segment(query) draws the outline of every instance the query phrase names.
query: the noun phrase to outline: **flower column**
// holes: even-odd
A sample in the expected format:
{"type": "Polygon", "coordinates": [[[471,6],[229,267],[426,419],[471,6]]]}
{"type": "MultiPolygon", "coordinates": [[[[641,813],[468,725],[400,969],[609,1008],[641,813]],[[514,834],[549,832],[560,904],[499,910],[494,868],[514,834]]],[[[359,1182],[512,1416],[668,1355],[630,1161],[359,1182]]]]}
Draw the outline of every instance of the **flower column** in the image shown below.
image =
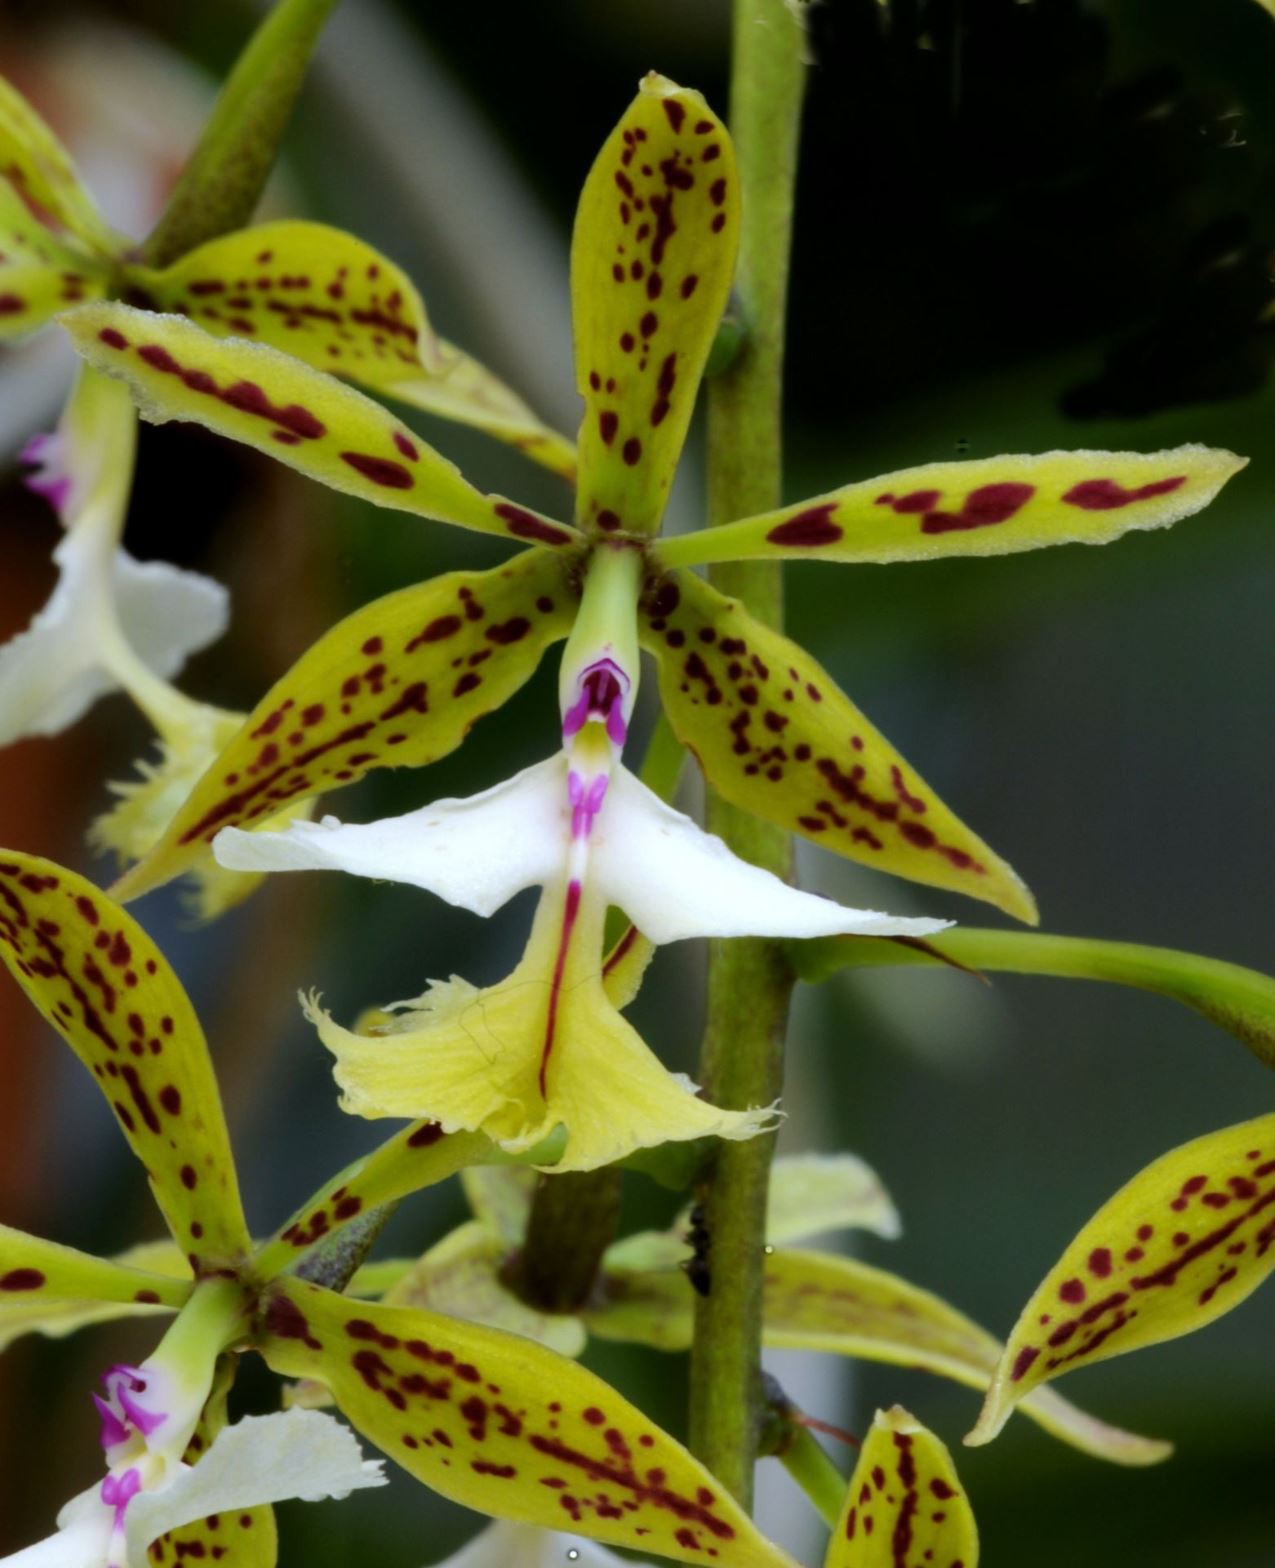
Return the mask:
{"type": "MultiPolygon", "coordinates": [[[[743,212],[736,290],[746,334],[740,358],[709,387],[708,524],[768,509],[780,502],[782,358],[792,201],[804,67],[804,23],[784,0],[735,0],[730,117],[736,147],[743,212]]],[[[744,1145],[720,1145],[700,1196],[710,1248],[708,1293],[697,1299],[690,1396],[690,1446],[745,1506],[750,1505],[761,1413],[760,1364],[765,1217],[773,1138],[763,1137],[744,1145]]],[[[711,944],[708,1011],[700,1078],[711,1098],[726,1106],[773,1103],[782,1088],[783,1047],[793,975],[775,943],[748,939],[711,944]]],[[[784,878],[792,868],[788,834],[710,795],[709,825],[734,851],[784,878]]],[[[778,630],[782,623],[782,579],[778,565],[751,562],[719,565],[710,574],[715,586],[741,600],[756,617],[778,630]]]]}

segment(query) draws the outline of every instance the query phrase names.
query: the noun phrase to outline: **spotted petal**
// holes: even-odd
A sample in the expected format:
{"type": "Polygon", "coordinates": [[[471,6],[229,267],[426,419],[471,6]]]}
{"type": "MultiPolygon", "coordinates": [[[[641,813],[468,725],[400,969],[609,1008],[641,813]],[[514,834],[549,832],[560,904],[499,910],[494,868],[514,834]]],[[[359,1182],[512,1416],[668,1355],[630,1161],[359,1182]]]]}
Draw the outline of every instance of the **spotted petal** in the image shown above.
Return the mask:
{"type": "Polygon", "coordinates": [[[81,182],[66,149],[31,104],[4,79],[0,77],[0,188],[12,192],[31,219],[52,235],[68,239],[108,256],[115,250],[115,241],[81,182]]]}
{"type": "Polygon", "coordinates": [[[127,900],[165,882],[194,864],[221,828],[260,824],[285,805],[357,780],[375,766],[421,766],[453,751],[478,719],[501,705],[531,676],[546,646],[564,636],[570,624],[573,599],[557,559],[533,550],[487,573],[451,573],[387,596],[355,612],[326,634],[272,687],[195,788],[154,850],[119,882],[118,895],[127,900]]]}
{"type": "Polygon", "coordinates": [[[30,999],[92,1072],[146,1173],[172,1234],[200,1273],[237,1261],[249,1246],[219,1094],[203,1034],[189,999],[163,955],[139,925],[89,881],[49,861],[9,851],[0,856],[0,955],[30,999]]]}
{"type": "Polygon", "coordinates": [[[599,530],[656,531],[665,506],[705,363],[729,294],[738,239],[739,199],[732,144],[724,125],[698,95],[652,73],[601,151],[586,180],[577,215],[572,246],[572,290],[578,389],[586,404],[579,442],[578,521],[599,530]]]}
{"type": "Polygon", "coordinates": [[[379,505],[485,532],[559,548],[577,542],[575,530],[471,487],[456,467],[375,402],[349,386],[265,344],[213,337],[181,316],[159,315],[112,302],[81,305],[61,318],[78,351],[95,367],[125,380],[145,417],[155,422],[189,420],[262,451],[328,486],[379,505]]]}
{"type": "Polygon", "coordinates": [[[887,872],[991,902],[1019,918],[1035,922],[1035,902],[1011,868],[965,827],[856,709],[825,672],[799,645],[754,620],[742,606],[685,571],[653,583],[643,605],[643,643],[657,658],[662,703],[677,736],[697,757],[709,783],[727,800],[841,854],[887,872]]]}
{"type": "Polygon", "coordinates": [[[684,1561],[704,1562],[711,1547],[736,1568],[780,1568],[791,1560],[761,1537],[744,1513],[699,1462],[594,1374],[530,1341],[430,1312],[357,1303],[299,1281],[279,1280],[266,1303],[258,1345],[273,1368],[287,1377],[314,1377],[329,1386],[347,1419],[412,1475],[443,1495],[488,1515],[554,1528],[566,1526],[598,1540],[684,1561]]]}
{"type": "Polygon", "coordinates": [[[0,1225],[0,1335],[5,1331],[4,1311],[10,1303],[20,1301],[25,1306],[84,1301],[180,1307],[190,1294],[191,1282],[151,1273],[122,1261],[103,1259],[0,1225]]]}
{"type": "Polygon", "coordinates": [[[460,1133],[446,1136],[437,1122],[422,1120],[403,1130],[325,1184],[259,1251],[253,1261],[254,1276],[266,1282],[286,1268],[293,1268],[306,1252],[366,1212],[443,1180],[461,1170],[494,1156],[490,1141],[481,1135],[460,1133]]]}
{"type": "Polygon", "coordinates": [[[445,339],[436,340],[440,365],[431,375],[414,374],[385,384],[384,394],[438,417],[474,427],[517,448],[536,463],[574,483],[577,469],[575,445],[538,417],[530,406],[487,368],[445,339]]]}
{"type": "Polygon", "coordinates": [[[12,194],[0,184],[0,233],[6,236],[3,255],[0,259],[0,343],[21,339],[43,326],[60,310],[81,301],[99,298],[109,288],[107,269],[55,239],[22,212],[12,194]]]}
{"type": "Polygon", "coordinates": [[[1104,544],[1132,530],[1165,527],[1208,506],[1225,483],[1248,462],[1228,451],[1192,444],[1152,454],[1086,451],[1004,456],[963,462],[930,464],[862,482],[771,512],[663,542],[660,552],[669,565],[751,558],[815,558],[851,562],[878,562],[1003,554],[1068,543],[1104,544]]]}
{"type": "Polygon", "coordinates": [[[984,1444],[996,1436],[1018,1402],[1047,1381],[1069,1370],[1190,1333],[1241,1303],[1275,1269],[1275,1115],[1268,1115],[1191,1141],[1148,1165],[1098,1211],[1073,1241],[1026,1306],[1007,1343],[977,1426],[966,1442],[984,1444]]]}
{"type": "Polygon", "coordinates": [[[973,1513],[945,1444],[897,1405],[888,1411],[878,1411],[862,1448],[824,1562],[824,1568],[905,1568],[914,1563],[940,1568],[977,1568],[980,1547],[973,1513]]]}
{"type": "MultiPolygon", "coordinates": [[[[894,1274],[832,1254],[779,1249],[767,1258],[764,1289],[764,1338],[769,1346],[844,1355],[926,1370],[978,1389],[987,1389],[1003,1349],[999,1342],[948,1303],[894,1274]]],[[[601,1337],[679,1351],[691,1343],[694,1295],[684,1273],[674,1266],[653,1271],[608,1268],[603,1303],[584,1314],[589,1331],[601,1337]]],[[[1114,1428],[1042,1388],[1025,1402],[1023,1411],[1053,1435],[1083,1451],[1115,1463],[1140,1467],[1166,1459],[1172,1446],[1114,1428]]]]}
{"type": "MultiPolygon", "coordinates": [[[[0,1352],[25,1334],[36,1333],[58,1339],[89,1325],[126,1317],[155,1315],[170,1311],[189,1293],[191,1278],[188,1262],[173,1242],[143,1243],[111,1260],[110,1267],[118,1266],[124,1273],[112,1275],[117,1284],[116,1299],[105,1299],[94,1290],[82,1296],[51,1296],[46,1289],[8,1289],[0,1297],[0,1352]],[[133,1282],[133,1295],[126,1294],[125,1277],[133,1282]],[[163,1284],[156,1286],[155,1277],[160,1276],[163,1284]],[[160,1296],[158,1306],[151,1297],[160,1296]]],[[[24,1257],[16,1246],[3,1270],[28,1269],[47,1272],[30,1253],[24,1257]]],[[[29,1237],[38,1248],[52,1246],[29,1237]]],[[[63,1276],[65,1284],[71,1284],[70,1276],[63,1276]]],[[[58,1255],[70,1251],[58,1247],[58,1255]]]]}

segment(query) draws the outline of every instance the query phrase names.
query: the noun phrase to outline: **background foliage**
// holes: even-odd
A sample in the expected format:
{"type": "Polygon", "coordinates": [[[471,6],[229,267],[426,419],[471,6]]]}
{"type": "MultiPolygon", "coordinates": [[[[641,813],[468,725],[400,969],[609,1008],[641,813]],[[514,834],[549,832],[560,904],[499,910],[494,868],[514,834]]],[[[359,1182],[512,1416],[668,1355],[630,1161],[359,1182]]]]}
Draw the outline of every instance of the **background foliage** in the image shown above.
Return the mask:
{"type": "MultiPolygon", "coordinates": [[[[1047,928],[1180,946],[1272,969],[1270,788],[1271,362],[1275,200],[1275,24],[1250,0],[830,0],[812,12],[813,55],[795,248],[788,417],[790,493],[955,453],[1210,442],[1251,454],[1254,464],[1202,518],[1112,547],[905,568],[790,571],[791,625],[925,775],[1032,883],[1047,928]]],[[[1269,1108],[1269,1083],[1236,1042],[1156,999],[1055,982],[905,972],[851,976],[800,997],[790,1057],[788,1148],[852,1146],[878,1166],[905,1215],[905,1239],[861,1246],[1002,1332],[1077,1225],[1125,1178],[1171,1144],[1269,1108]]],[[[699,86],[722,106],[727,7],[667,0],[437,6],[422,0],[344,0],[289,143],[286,203],[359,232],[409,268],[438,323],[569,427],[575,420],[567,323],[566,230],[586,164],[647,67],[699,86]]],[[[318,983],[337,1012],[417,990],[427,974],[493,979],[516,957],[527,912],[520,903],[491,929],[408,890],[331,878],[279,879],[211,932],[192,931],[170,889],[141,910],[201,1005],[225,1081],[252,1222],[267,1226],[370,1137],[335,1110],[326,1062],[291,998],[318,983]]],[[[1197,1337],[1075,1377],[1065,1392],[1115,1420],[1178,1441],[1178,1459],[1146,1474],[1102,1468],[1017,1421],[992,1448],[958,1454],[993,1563],[1270,1564],[1269,1478],[1275,1457],[1268,1295],[1197,1337]]],[[[400,583],[501,555],[499,546],[356,505],[189,429],[144,430],[129,548],[213,571],[234,589],[233,635],[195,663],[189,690],[243,708],[338,614],[400,583]]],[[[6,1221],[100,1251],[138,1240],[149,1200],[88,1086],[9,986],[0,997],[0,1202],[6,1221]]],[[[116,119],[144,115],[177,65],[157,53],[126,79],[92,29],[133,27],[218,76],[246,31],[247,9],[220,1],[26,4],[0,14],[0,63],[81,149],[102,137],[92,105],[116,86],[116,119]]],[[[56,1504],[96,1471],[87,1389],[100,1366],[145,1342],[127,1325],[58,1346],[22,1343],[0,1361],[0,1476],[51,1456],[0,1510],[0,1553],[46,1532],[56,1504]]],[[[3,758],[0,839],[87,867],[80,831],[144,741],[138,722],[116,701],[58,740],[25,742],[3,758]]],[[[414,1568],[469,1533],[467,1516],[408,1487],[285,1518],[285,1553],[299,1561],[414,1568]]],[[[358,819],[483,786],[549,749],[553,674],[547,673],[430,774],[368,779],[341,811],[358,819]]],[[[45,595],[54,524],[10,470],[1,499],[0,635],[17,628],[45,595]]],[[[815,1412],[863,1431],[876,1404],[901,1399],[952,1442],[973,1422],[975,1394],[871,1367],[815,1412]]],[[[688,1065],[700,1014],[700,953],[664,952],[638,1019],[667,1059],[688,1065]]],[[[557,483],[482,438],[441,425],[429,434],[479,483],[554,509],[557,483]]],[[[984,920],[983,911],[807,853],[807,884],[897,909],[984,920]]],[[[594,1361],[677,1429],[682,1395],[678,1361],[605,1346],[594,1361]]],[[[0,362],[0,425],[7,440],[50,422],[17,354],[0,362]]],[[[451,1187],[408,1206],[384,1239],[387,1250],[421,1247],[461,1215],[451,1187]]],[[[628,1218],[664,1220],[675,1201],[632,1179],[628,1218]]],[[[683,481],[674,505],[695,517],[694,483],[683,481]]]]}

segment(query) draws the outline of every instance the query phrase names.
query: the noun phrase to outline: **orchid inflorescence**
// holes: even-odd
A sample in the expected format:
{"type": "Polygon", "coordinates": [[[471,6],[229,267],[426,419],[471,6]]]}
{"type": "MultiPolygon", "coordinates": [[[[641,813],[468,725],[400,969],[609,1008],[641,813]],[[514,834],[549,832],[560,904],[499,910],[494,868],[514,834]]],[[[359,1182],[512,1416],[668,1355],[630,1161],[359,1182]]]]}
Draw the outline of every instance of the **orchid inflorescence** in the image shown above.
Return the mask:
{"type": "MultiPolygon", "coordinates": [[[[947,922],[846,908],[749,863],[670,804],[677,770],[626,767],[645,651],[655,665],[664,721],[722,799],[844,857],[1035,920],[1035,901],[1011,868],[954,815],[803,649],[693,570],[725,561],[806,559],[865,564],[1006,553],[1163,527],[1206,507],[1244,460],[1196,445],[1150,454],[1086,451],[927,464],[689,534],[660,535],[665,504],[734,275],[742,205],[731,134],[701,96],[652,73],[597,156],[578,205],[571,264],[577,379],[584,410],[577,450],[474,359],[435,335],[414,285],[390,260],[343,232],[299,220],[237,228],[156,266],[104,225],[54,135],[11,88],[0,93],[0,328],[14,336],[58,319],[84,360],[57,431],[31,439],[28,483],[61,518],[57,589],[30,629],[0,651],[0,738],[57,733],[111,689],[125,690],[153,724],[162,752],[92,832],[132,864],[111,892],[27,852],[0,855],[0,954],[33,1003],[89,1069],[144,1169],[172,1238],[107,1260],[0,1228],[0,1341],[127,1316],[176,1315],[149,1358],[108,1369],[98,1395],[106,1476],[64,1508],[54,1536],[6,1561],[83,1568],[212,1555],[253,1568],[276,1561],[273,1502],[339,1496],[386,1479],[327,1405],[423,1484],[498,1521],[453,1563],[611,1562],[597,1541],[688,1562],[787,1563],[703,1463],[577,1361],[590,1335],[676,1351],[692,1343],[696,1287],[682,1221],[605,1247],[587,1300],[546,1311],[519,1290],[516,1268],[540,1185],[697,1140],[751,1140],[776,1125],[778,1105],[717,1106],[665,1067],[625,1017],[655,946],[694,937],[770,937],[851,965],[871,938],[942,960],[947,922]],[[486,917],[529,886],[541,891],[524,955],[504,981],[478,988],[455,975],[346,1027],[305,999],[349,1113],[407,1122],[259,1242],[245,1222],[213,1064],[193,1008],[170,964],[122,904],[186,872],[199,878],[201,912],[213,917],[273,872],[326,869],[410,884],[486,917]],[[342,619],[245,716],[202,704],[170,684],[186,658],[225,629],[227,596],[217,583],[123,551],[138,414],[197,422],[351,496],[523,545],[507,563],[406,586],[342,619]],[[512,698],[554,643],[563,642],[554,749],[547,759],[481,792],[360,826],[312,816],[315,799],[387,766],[423,766],[456,750],[473,724],[512,698]],[[482,491],[366,390],[490,432],[577,486],[569,521],[482,491]],[[333,1260],[383,1208],[459,1172],[474,1216],[418,1259],[385,1259],[333,1272],[333,1260]],[[286,1381],[277,1414],[230,1420],[235,1368],[252,1351],[286,1381]]],[[[850,1156],[804,1157],[775,1165],[763,1281],[765,1343],[917,1366],[987,1392],[972,1443],[992,1439],[1015,1405],[1068,1444],[1120,1464],[1153,1464],[1169,1446],[1104,1424],[1041,1385],[1075,1366],[1192,1330],[1237,1303],[1275,1266],[1275,1116],[1188,1143],[1142,1172],[1081,1230],[1003,1345],[941,1298],[890,1272],[792,1243],[841,1227],[897,1234],[898,1219],[876,1175],[850,1156]]],[[[977,1560],[974,1519],[946,1447],[899,1407],[877,1415],[832,1523],[826,1568],[977,1560]]],[[[1275,986],[1237,971],[1164,986],[1266,1051],[1275,986]]]]}

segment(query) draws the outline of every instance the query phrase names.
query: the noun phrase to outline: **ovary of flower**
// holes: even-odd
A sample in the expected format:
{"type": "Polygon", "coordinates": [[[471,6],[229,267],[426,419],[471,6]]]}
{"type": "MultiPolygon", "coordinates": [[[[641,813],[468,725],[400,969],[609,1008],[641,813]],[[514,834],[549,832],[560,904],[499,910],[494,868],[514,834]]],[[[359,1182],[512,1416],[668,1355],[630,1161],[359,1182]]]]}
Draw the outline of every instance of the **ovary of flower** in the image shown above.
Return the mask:
{"type": "Polygon", "coordinates": [[[946,923],[853,910],[796,889],[735,857],[723,843],[662,802],[610,755],[596,719],[576,735],[569,749],[468,800],[445,800],[404,816],[363,825],[297,823],[282,833],[223,830],[213,845],[219,863],[240,870],[334,869],[419,886],[480,915],[490,915],[520,890],[537,884],[544,889],[524,958],[506,981],[480,992],[459,979],[433,987],[377,1038],[351,1033],[312,1009],[321,1037],[334,1054],[347,1109],[366,1116],[430,1116],[448,1128],[480,1129],[511,1150],[526,1150],[561,1124],[569,1138],[559,1169],[590,1169],[656,1143],[702,1136],[749,1137],[772,1122],[768,1108],[724,1112],[695,1097],[693,1088],[664,1069],[606,996],[602,946],[606,909],[616,904],[655,944],[702,936],[927,935],[946,923]]]}
{"type": "Polygon", "coordinates": [[[60,573],[54,591],[29,628],[0,649],[0,745],[28,735],[57,733],[74,723],[96,699],[112,690],[127,689],[161,731],[179,729],[192,705],[166,684],[191,654],[221,635],[227,621],[225,590],[212,580],[159,562],[139,563],[119,546],[131,486],[137,420],[126,393],[95,372],[81,375],[56,432],[36,437],[23,455],[37,467],[26,483],[54,506],[66,530],[52,557],[60,573]]]}

